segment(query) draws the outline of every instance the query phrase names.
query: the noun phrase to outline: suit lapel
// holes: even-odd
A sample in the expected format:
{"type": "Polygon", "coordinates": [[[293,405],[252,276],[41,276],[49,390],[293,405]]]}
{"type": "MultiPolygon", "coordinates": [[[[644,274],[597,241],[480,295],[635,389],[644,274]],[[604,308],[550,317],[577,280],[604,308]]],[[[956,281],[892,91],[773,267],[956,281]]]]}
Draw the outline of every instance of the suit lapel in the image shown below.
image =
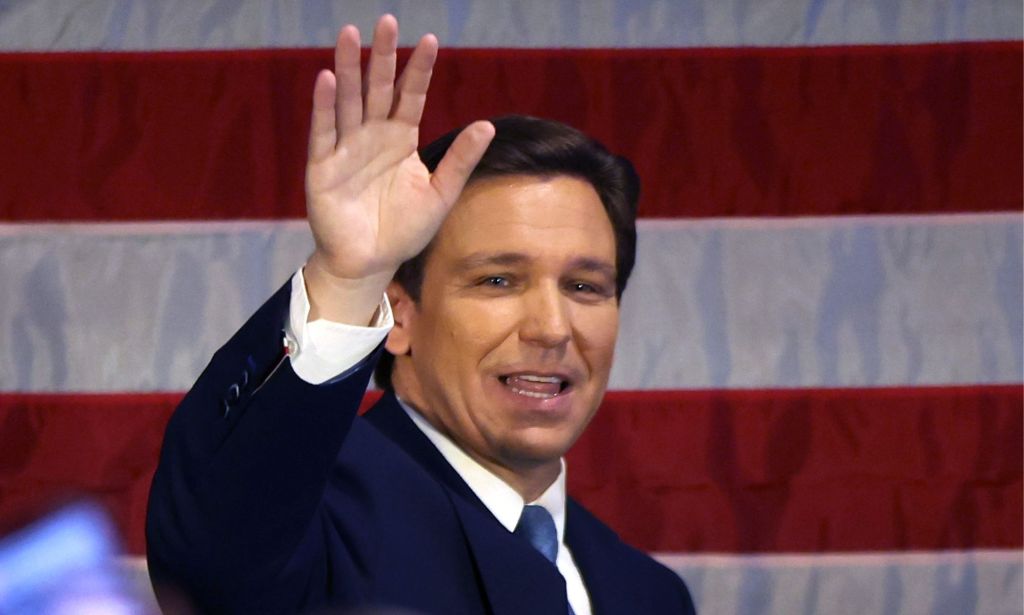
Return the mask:
{"type": "Polygon", "coordinates": [[[393,392],[389,391],[365,414],[365,418],[386,436],[394,442],[441,483],[484,512],[490,512],[432,443],[412,421],[401,406],[393,392]]]}
{"type": "Polygon", "coordinates": [[[566,543],[581,574],[591,600],[591,604],[594,615],[629,612],[633,610],[624,595],[617,589],[622,575],[628,572],[616,567],[618,559],[612,549],[607,549],[609,545],[618,543],[619,539],[612,531],[598,521],[570,497],[567,501],[565,536],[566,543]]]}
{"type": "Polygon", "coordinates": [[[368,421],[392,440],[447,489],[473,555],[484,591],[495,615],[515,615],[529,613],[566,615],[567,607],[564,581],[555,567],[524,541],[508,532],[497,520],[430,441],[408,417],[392,393],[388,391],[365,416],[368,421]]]}

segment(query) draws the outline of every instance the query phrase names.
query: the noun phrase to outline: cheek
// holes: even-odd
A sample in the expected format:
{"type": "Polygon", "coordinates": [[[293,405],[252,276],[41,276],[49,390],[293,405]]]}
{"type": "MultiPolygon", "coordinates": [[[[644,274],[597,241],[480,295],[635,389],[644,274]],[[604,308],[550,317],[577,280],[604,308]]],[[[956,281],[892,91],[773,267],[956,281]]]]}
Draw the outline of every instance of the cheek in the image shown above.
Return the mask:
{"type": "Polygon", "coordinates": [[[503,344],[514,332],[517,320],[515,307],[503,301],[479,301],[468,300],[454,303],[445,312],[443,320],[443,334],[447,342],[459,350],[461,362],[475,365],[485,360],[490,352],[503,344]]]}
{"type": "Polygon", "coordinates": [[[445,319],[447,323],[447,331],[453,340],[473,348],[493,347],[505,340],[514,331],[517,320],[517,312],[511,302],[499,301],[475,301],[467,300],[458,304],[455,309],[450,310],[445,319]]]}
{"type": "Polygon", "coordinates": [[[610,368],[614,353],[618,330],[618,307],[609,307],[584,313],[577,319],[577,339],[581,350],[593,370],[607,372],[610,368]]]}

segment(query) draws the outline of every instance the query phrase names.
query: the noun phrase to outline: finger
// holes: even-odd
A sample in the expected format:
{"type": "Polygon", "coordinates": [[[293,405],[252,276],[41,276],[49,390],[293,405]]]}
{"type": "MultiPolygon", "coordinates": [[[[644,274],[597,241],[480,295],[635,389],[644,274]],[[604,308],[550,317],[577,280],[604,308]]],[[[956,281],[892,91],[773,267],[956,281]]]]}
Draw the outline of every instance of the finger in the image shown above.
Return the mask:
{"type": "Polygon", "coordinates": [[[380,18],[375,28],[367,74],[364,120],[386,119],[392,106],[397,57],[398,23],[392,15],[386,14],[380,18]]]}
{"type": "Polygon", "coordinates": [[[335,110],[339,142],[345,133],[359,127],[362,122],[362,93],[360,69],[360,33],[354,25],[347,25],[339,32],[335,52],[336,91],[335,110]]]}
{"type": "Polygon", "coordinates": [[[478,121],[463,129],[455,139],[431,176],[431,184],[443,201],[450,207],[457,199],[470,175],[489,145],[495,134],[494,125],[487,121],[478,121]]]}
{"type": "Polygon", "coordinates": [[[335,108],[336,86],[335,74],[328,70],[322,70],[317,76],[314,87],[308,154],[310,161],[322,160],[333,153],[337,140],[335,108]]]}
{"type": "Polygon", "coordinates": [[[403,122],[418,125],[422,116],[432,74],[432,70],[438,54],[438,42],[435,36],[431,34],[427,34],[420,40],[409,59],[399,81],[397,99],[394,106],[393,118],[403,122]]]}

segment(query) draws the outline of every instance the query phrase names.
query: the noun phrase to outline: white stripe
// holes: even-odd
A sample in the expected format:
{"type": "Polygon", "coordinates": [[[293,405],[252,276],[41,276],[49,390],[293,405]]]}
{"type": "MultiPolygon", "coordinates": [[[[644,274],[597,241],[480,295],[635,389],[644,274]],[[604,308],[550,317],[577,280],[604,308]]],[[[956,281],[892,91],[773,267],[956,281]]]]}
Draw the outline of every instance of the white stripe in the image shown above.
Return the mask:
{"type": "MultiPolygon", "coordinates": [[[[818,216],[695,218],[641,218],[636,222],[640,231],[695,229],[733,229],[776,230],[802,228],[840,228],[854,226],[903,226],[919,224],[925,219],[930,226],[945,225],[1024,223],[1024,215],[1010,212],[982,212],[977,213],[929,214],[897,214],[818,216]]],[[[263,219],[187,221],[107,222],[30,222],[0,223],[0,236],[14,236],[45,235],[56,232],[90,235],[130,235],[134,234],[165,235],[228,233],[239,231],[276,231],[303,232],[308,224],[301,218],[284,219],[263,219]]]]}
{"type": "Polygon", "coordinates": [[[644,218],[637,221],[641,229],[652,231],[677,230],[754,230],[825,229],[829,230],[856,227],[893,227],[919,225],[924,220],[932,227],[945,225],[960,226],[1023,223],[1024,215],[1010,212],[983,212],[977,213],[929,214],[898,214],[819,216],[771,217],[687,218],[644,218]]]}
{"type": "Polygon", "coordinates": [[[981,549],[969,550],[886,552],[797,553],[777,553],[760,555],[717,553],[690,554],[670,552],[656,552],[651,554],[659,561],[672,569],[687,569],[691,568],[718,569],[734,568],[741,565],[753,565],[778,568],[803,569],[817,567],[890,566],[930,566],[940,564],[959,566],[974,563],[1010,565],[1024,565],[1024,552],[1012,549],[981,549]]]}
{"type": "Polygon", "coordinates": [[[523,47],[527,48],[606,47],[781,46],[943,42],[973,40],[1020,40],[1022,9],[1018,0],[917,0],[913,2],[866,2],[862,0],[759,1],[735,0],[536,0],[525,2],[445,0],[397,3],[390,0],[276,2],[272,0],[165,0],[158,2],[111,0],[17,0],[0,4],[0,49],[25,51],[195,49],[332,46],[338,27],[345,23],[356,23],[367,38],[377,15],[392,10],[402,25],[401,44],[411,46],[422,32],[435,32],[448,47],[523,47]]]}
{"type": "MultiPolygon", "coordinates": [[[[623,301],[621,331],[610,387],[620,389],[735,388],[898,386],[1022,382],[1022,365],[1022,227],[1020,214],[909,216],[759,220],[640,220],[638,263],[623,301]]],[[[305,221],[292,220],[110,224],[0,224],[0,391],[133,391],[186,390],[212,354],[309,254],[313,246],[305,221]]]]}
{"type": "Polygon", "coordinates": [[[641,224],[636,268],[624,298],[622,323],[611,383],[614,388],[739,388],[889,386],[1020,382],[1022,378],[1022,287],[1021,246],[1024,239],[1020,215],[997,215],[871,217],[764,221],[655,221],[641,224]]]}
{"type": "MultiPolygon", "coordinates": [[[[1021,551],[990,551],[790,555],[703,555],[655,554],[657,559],[683,577],[691,591],[700,615],[797,615],[801,614],[880,615],[1018,615],[1024,610],[1021,551]]],[[[120,559],[121,567],[141,595],[151,595],[145,560],[139,556],[120,559]]]]}
{"type": "Polygon", "coordinates": [[[308,228],[308,223],[303,219],[272,220],[219,220],[197,222],[191,221],[123,222],[86,223],[78,222],[58,223],[50,222],[36,223],[32,222],[8,223],[0,223],[0,237],[44,237],[56,234],[81,236],[110,237],[150,236],[154,237],[227,235],[239,233],[287,233],[303,234],[308,228]]]}
{"type": "Polygon", "coordinates": [[[1023,608],[1022,553],[1015,550],[949,552],[794,555],[695,555],[659,554],[657,558],[684,578],[693,593],[701,615],[777,614],[782,615],[814,614],[901,615],[1001,615],[1020,614],[1023,608]]]}

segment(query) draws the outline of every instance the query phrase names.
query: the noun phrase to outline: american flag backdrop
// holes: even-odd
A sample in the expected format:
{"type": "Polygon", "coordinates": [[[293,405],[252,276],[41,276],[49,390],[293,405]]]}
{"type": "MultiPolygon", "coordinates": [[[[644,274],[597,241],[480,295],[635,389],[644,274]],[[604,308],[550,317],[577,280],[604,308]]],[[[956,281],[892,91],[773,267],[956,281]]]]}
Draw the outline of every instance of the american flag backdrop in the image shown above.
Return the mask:
{"type": "Polygon", "coordinates": [[[643,179],[638,264],[625,296],[611,389],[594,423],[569,456],[569,490],[629,541],[650,551],[686,579],[702,613],[1024,614],[1022,523],[1024,228],[1022,188],[1022,7],[1019,0],[495,0],[255,1],[0,0],[0,533],[62,499],[85,493],[110,510],[132,555],[142,555],[146,497],[166,419],[217,348],[307,257],[313,245],[304,221],[303,172],[312,85],[340,25],[355,22],[367,37],[377,14],[396,13],[405,46],[431,30],[443,43],[421,134],[424,142],[473,119],[520,112],[566,120],[632,160],[643,179]]]}

